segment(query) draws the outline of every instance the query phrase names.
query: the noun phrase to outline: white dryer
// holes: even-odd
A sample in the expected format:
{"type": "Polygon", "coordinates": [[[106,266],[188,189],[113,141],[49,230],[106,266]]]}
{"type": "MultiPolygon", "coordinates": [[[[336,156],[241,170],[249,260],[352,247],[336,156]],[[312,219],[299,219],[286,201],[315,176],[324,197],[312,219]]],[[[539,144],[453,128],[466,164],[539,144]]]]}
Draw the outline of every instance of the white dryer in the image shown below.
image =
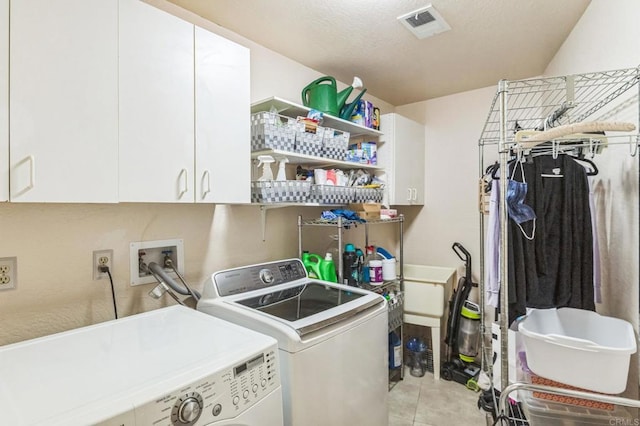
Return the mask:
{"type": "Polygon", "coordinates": [[[78,425],[140,426],[259,425],[279,426],[283,424],[282,399],[277,344],[275,339],[182,306],[174,306],[14,344],[0,347],[0,424],[16,426],[27,425],[67,426],[78,425]]]}
{"type": "Polygon", "coordinates": [[[287,426],[319,426],[388,425],[388,313],[386,300],[378,294],[361,289],[308,278],[304,267],[299,259],[289,259],[216,272],[206,282],[197,309],[276,338],[279,346],[284,404],[284,419],[287,426]]]}

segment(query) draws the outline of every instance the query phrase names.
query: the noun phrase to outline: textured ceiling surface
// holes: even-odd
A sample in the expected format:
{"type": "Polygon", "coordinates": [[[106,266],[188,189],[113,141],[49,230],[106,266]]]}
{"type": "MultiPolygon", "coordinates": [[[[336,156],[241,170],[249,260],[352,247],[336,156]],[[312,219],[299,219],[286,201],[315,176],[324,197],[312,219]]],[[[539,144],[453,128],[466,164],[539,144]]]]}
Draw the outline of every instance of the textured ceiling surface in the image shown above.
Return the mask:
{"type": "Polygon", "coordinates": [[[434,0],[430,1],[404,0],[382,0],[374,1],[352,0],[169,0],[174,3],[240,35],[309,67],[349,84],[354,75],[360,76],[369,93],[394,105],[401,105],[493,85],[501,79],[521,79],[541,74],[583,13],[591,0],[434,0]],[[453,29],[422,40],[417,39],[396,18],[431,3],[453,29]]]}

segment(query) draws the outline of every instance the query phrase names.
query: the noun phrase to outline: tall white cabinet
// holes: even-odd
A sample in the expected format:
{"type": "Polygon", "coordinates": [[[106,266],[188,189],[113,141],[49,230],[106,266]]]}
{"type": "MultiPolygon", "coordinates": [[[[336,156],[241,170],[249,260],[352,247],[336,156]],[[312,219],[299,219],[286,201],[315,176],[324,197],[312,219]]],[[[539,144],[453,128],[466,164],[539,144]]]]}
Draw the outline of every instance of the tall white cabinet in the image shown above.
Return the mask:
{"type": "Polygon", "coordinates": [[[424,184],[425,176],[425,126],[396,113],[381,115],[381,129],[385,135],[380,137],[380,145],[378,149],[378,158],[380,163],[385,165],[385,171],[387,183],[387,202],[391,205],[424,205],[425,199],[425,188],[424,184]]]}
{"type": "MultiPolygon", "coordinates": [[[[18,202],[117,202],[118,103],[118,7],[117,0],[80,0],[52,1],[20,0],[11,2],[9,64],[10,110],[10,201],[18,202]]],[[[1,126],[0,149],[6,152],[5,128],[1,126]]],[[[8,26],[4,15],[0,31],[4,40],[8,26]]],[[[6,199],[6,193],[2,190],[0,197],[6,199]]],[[[7,80],[4,73],[1,78],[3,83],[7,80]]],[[[3,0],[3,15],[7,1],[3,0]]],[[[0,111],[3,118],[7,111],[0,111]]]]}
{"type": "Polygon", "coordinates": [[[8,97],[9,79],[9,0],[0,0],[0,202],[4,202],[9,200],[9,132],[8,128],[9,120],[9,101],[8,97]]]}

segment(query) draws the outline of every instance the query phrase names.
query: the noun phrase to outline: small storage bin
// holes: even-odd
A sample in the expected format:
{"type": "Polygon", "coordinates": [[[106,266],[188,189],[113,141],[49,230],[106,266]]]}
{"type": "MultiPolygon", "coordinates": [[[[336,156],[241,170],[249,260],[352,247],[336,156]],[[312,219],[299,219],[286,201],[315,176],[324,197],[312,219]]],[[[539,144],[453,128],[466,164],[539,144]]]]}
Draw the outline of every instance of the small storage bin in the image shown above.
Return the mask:
{"type": "Polygon", "coordinates": [[[314,133],[306,131],[304,122],[298,122],[294,124],[296,128],[295,137],[295,150],[297,153],[319,157],[322,156],[322,144],[325,127],[317,126],[314,133]]]}
{"type": "Polygon", "coordinates": [[[349,142],[350,132],[344,132],[330,128],[325,128],[323,138],[323,157],[343,161],[346,159],[349,142]]]}
{"type": "Polygon", "coordinates": [[[252,203],[294,203],[298,202],[303,203],[307,201],[310,191],[311,184],[306,181],[288,180],[290,181],[255,181],[251,182],[251,188],[252,194],[251,199],[252,203]]]}
{"type": "Polygon", "coordinates": [[[525,346],[527,363],[530,370],[539,376],[562,383],[596,392],[618,394],[625,391],[629,367],[630,355],[636,352],[635,334],[630,323],[619,319],[603,316],[595,312],[571,308],[558,309],[534,309],[517,325],[525,346]]]}
{"type": "Polygon", "coordinates": [[[294,152],[296,129],[296,120],[292,118],[283,116],[272,112],[259,112],[251,115],[251,147],[252,151],[258,151],[266,149],[275,149],[294,152]]]}
{"type": "Polygon", "coordinates": [[[633,419],[628,411],[619,406],[615,406],[615,409],[611,411],[555,403],[539,399],[533,397],[531,391],[520,391],[519,395],[526,418],[531,426],[556,426],[579,425],[629,425],[634,424],[633,419]]]}
{"type": "Polygon", "coordinates": [[[383,189],[379,188],[353,187],[354,196],[353,198],[353,202],[360,203],[368,203],[366,202],[378,203],[382,202],[383,196],[383,189]]]}
{"type": "Polygon", "coordinates": [[[351,200],[353,196],[352,188],[344,186],[322,185],[317,185],[315,184],[311,186],[310,194],[307,202],[323,204],[348,204],[351,200]]]}

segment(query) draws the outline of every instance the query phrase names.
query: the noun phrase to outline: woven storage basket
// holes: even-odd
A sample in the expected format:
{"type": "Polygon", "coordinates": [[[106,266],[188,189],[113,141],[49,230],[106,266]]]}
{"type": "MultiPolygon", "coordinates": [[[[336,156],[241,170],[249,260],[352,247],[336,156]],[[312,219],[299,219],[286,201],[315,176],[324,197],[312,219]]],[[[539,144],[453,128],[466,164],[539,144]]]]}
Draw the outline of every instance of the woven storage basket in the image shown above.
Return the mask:
{"type": "Polygon", "coordinates": [[[258,151],[266,149],[275,149],[294,152],[296,129],[296,123],[295,119],[270,112],[259,112],[251,115],[251,147],[252,151],[258,151]]]}
{"type": "Polygon", "coordinates": [[[383,189],[377,188],[353,187],[354,193],[353,202],[360,203],[371,202],[378,203],[382,202],[383,196],[383,189]]]}
{"type": "Polygon", "coordinates": [[[343,161],[346,160],[347,150],[348,149],[350,133],[328,128],[326,128],[324,132],[323,141],[323,146],[322,157],[343,161]]]}
{"type": "Polygon", "coordinates": [[[320,157],[322,154],[322,143],[324,131],[325,130],[322,126],[317,126],[315,133],[309,132],[305,130],[305,124],[301,122],[296,123],[295,142],[295,150],[297,153],[320,157]]]}
{"type": "Polygon", "coordinates": [[[307,202],[323,204],[348,204],[351,200],[353,196],[352,187],[325,185],[314,185],[311,186],[311,191],[307,202]]]}
{"type": "Polygon", "coordinates": [[[306,181],[288,180],[290,181],[257,181],[251,182],[251,201],[254,203],[303,203],[307,202],[310,191],[311,184],[306,181]]]}

